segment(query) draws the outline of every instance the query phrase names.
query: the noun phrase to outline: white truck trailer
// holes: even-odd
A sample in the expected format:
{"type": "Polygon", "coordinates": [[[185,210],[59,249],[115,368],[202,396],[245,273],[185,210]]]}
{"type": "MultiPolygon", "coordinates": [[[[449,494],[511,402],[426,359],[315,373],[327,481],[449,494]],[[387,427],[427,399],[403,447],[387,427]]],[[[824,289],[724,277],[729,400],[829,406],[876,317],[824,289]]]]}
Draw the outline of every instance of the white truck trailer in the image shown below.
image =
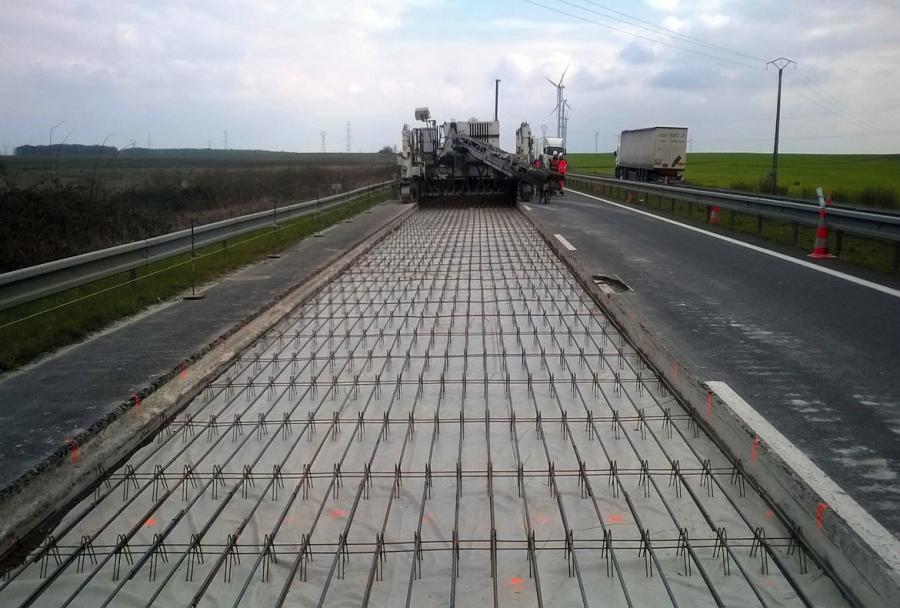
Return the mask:
{"type": "Polygon", "coordinates": [[[538,145],[536,151],[537,156],[541,159],[543,167],[549,167],[550,162],[555,152],[561,154],[565,154],[565,149],[563,143],[563,139],[559,137],[548,137],[544,136],[538,139],[538,145]]]}
{"type": "Polygon", "coordinates": [[[616,156],[616,165],[615,174],[617,178],[641,181],[650,181],[667,183],[683,179],[687,149],[687,128],[658,126],[648,128],[622,131],[619,146],[616,156]]]}

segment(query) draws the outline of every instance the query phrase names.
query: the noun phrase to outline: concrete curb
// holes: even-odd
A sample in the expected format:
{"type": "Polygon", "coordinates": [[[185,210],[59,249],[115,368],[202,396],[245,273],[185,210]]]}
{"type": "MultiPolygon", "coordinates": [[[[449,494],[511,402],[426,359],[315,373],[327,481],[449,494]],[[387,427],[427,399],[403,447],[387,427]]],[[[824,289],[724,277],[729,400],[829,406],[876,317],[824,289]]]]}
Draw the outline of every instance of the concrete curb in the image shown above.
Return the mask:
{"type": "Polygon", "coordinates": [[[900,543],[757,412],[724,383],[700,381],[677,355],[677,351],[660,335],[641,320],[629,295],[602,289],[593,282],[592,275],[573,251],[568,250],[529,212],[520,207],[520,211],[526,216],[548,245],[568,267],[582,286],[664,379],[724,452],[734,461],[741,461],[751,483],[767,497],[788,527],[795,530],[823,567],[831,572],[842,590],[853,603],[864,606],[893,606],[900,595],[900,543]]]}
{"type": "MultiPolygon", "coordinates": [[[[347,250],[320,265],[302,284],[293,286],[204,349],[189,358],[193,362],[183,376],[181,364],[170,372],[156,385],[145,388],[139,393],[140,399],[122,405],[93,427],[100,427],[82,443],[77,444],[60,458],[54,453],[36,474],[0,496],[0,535],[9,541],[0,556],[5,557],[20,549],[20,540],[27,536],[42,537],[46,527],[53,525],[60,514],[82,499],[99,482],[102,469],[111,471],[152,438],[209,383],[225,371],[242,351],[250,347],[259,336],[337,276],[390,233],[397,229],[417,208],[411,205],[371,234],[359,240],[347,250]]],[[[33,540],[22,544],[35,545],[33,540]]]]}

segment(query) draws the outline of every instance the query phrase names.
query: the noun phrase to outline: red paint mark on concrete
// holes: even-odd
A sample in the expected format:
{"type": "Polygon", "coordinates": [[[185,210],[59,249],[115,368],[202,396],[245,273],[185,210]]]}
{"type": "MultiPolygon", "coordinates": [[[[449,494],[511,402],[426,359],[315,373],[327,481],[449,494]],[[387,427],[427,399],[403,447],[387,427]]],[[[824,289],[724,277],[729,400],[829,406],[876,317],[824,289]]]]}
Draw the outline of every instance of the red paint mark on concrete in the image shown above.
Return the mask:
{"type": "Polygon", "coordinates": [[[132,395],[131,400],[134,408],[137,415],[141,415],[141,408],[142,400],[141,396],[137,393],[132,395]]]}
{"type": "Polygon", "coordinates": [[[539,525],[545,525],[550,522],[550,516],[545,513],[538,513],[534,518],[535,523],[539,525]]]}
{"type": "Polygon", "coordinates": [[[349,514],[349,510],[338,508],[333,508],[328,511],[329,516],[336,519],[345,517],[349,514]]]}
{"type": "Polygon", "coordinates": [[[768,519],[772,519],[775,515],[774,511],[770,509],[766,511],[765,516],[768,519]]]}
{"type": "Polygon", "coordinates": [[[672,361],[672,370],[673,382],[677,385],[679,381],[679,371],[680,367],[677,361],[672,361]]]}
{"type": "Polygon", "coordinates": [[[816,523],[817,529],[822,529],[823,525],[823,516],[825,511],[829,508],[827,504],[819,502],[817,507],[816,516],[816,523]]]}
{"type": "Polygon", "coordinates": [[[713,395],[712,391],[707,393],[706,406],[706,414],[707,420],[710,416],[711,414],[713,395]]]}
{"type": "Polygon", "coordinates": [[[758,452],[760,441],[758,436],[754,436],[751,448],[751,461],[755,463],[758,459],[758,452]]]}
{"type": "Polygon", "coordinates": [[[80,457],[78,446],[77,442],[73,439],[69,438],[65,438],[64,442],[69,448],[71,463],[73,464],[77,463],[80,457]]]}
{"type": "Polygon", "coordinates": [[[147,527],[151,527],[155,525],[156,525],[157,521],[154,517],[149,517],[145,522],[145,526],[147,527]]]}
{"type": "Polygon", "coordinates": [[[181,362],[180,367],[181,379],[182,381],[186,380],[187,377],[186,366],[185,362],[181,362]]]}
{"type": "Polygon", "coordinates": [[[525,579],[521,577],[517,576],[514,576],[510,578],[510,585],[517,586],[515,585],[520,585],[525,582],[524,581],[525,579]]]}
{"type": "Polygon", "coordinates": [[[620,524],[625,522],[624,516],[620,514],[612,514],[607,517],[607,524],[620,524]]]}

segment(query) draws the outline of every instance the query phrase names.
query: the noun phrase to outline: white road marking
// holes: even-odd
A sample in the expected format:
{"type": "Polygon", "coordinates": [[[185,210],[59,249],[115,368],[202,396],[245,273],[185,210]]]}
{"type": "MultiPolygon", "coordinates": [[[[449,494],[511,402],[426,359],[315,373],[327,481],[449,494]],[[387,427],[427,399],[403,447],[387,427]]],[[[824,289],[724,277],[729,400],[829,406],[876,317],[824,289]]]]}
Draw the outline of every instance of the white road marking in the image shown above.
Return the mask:
{"type": "Polygon", "coordinates": [[[576,249],[569,241],[560,234],[554,234],[555,238],[560,241],[560,243],[570,251],[575,251],[576,249]]]}
{"type": "Polygon", "coordinates": [[[532,211],[531,207],[525,204],[522,204],[522,207],[528,211],[532,211]]]}
{"type": "MultiPolygon", "coordinates": [[[[829,268],[796,258],[733,238],[709,231],[674,220],[663,217],[622,204],[589,194],[573,190],[577,194],[645,216],[736,245],[788,262],[830,275],[834,277],[896,297],[900,299],[900,291],[884,285],[829,268]]],[[[554,236],[561,238],[558,234],[554,236]]]]}

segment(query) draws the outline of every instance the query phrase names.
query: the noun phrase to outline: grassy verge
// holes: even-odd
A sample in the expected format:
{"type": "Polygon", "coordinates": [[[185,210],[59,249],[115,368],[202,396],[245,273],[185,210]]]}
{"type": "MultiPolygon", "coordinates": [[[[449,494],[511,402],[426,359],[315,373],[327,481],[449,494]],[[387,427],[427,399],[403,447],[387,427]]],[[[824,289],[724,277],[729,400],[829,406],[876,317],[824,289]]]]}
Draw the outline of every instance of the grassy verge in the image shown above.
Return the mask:
{"type": "MultiPolygon", "coordinates": [[[[189,289],[192,284],[191,254],[183,254],[46,297],[0,312],[0,371],[13,369],[29,362],[45,353],[79,341],[88,335],[189,289]]],[[[303,217],[283,224],[278,230],[265,229],[222,243],[199,249],[193,265],[198,285],[285,248],[317,231],[360,213],[389,198],[389,192],[379,192],[357,198],[335,209],[323,212],[318,216],[303,217]]]]}
{"type": "MultiPolygon", "coordinates": [[[[746,234],[752,234],[783,245],[794,246],[807,252],[812,251],[815,238],[815,228],[805,226],[796,226],[790,222],[734,212],[726,209],[721,209],[719,228],[746,234]]],[[[886,273],[897,273],[895,245],[886,241],[847,234],[839,235],[834,231],[829,231],[829,250],[833,253],[839,252],[840,259],[886,273]]],[[[709,208],[705,205],[697,204],[654,195],[638,195],[636,204],[650,209],[661,214],[685,220],[689,223],[709,227],[708,220],[709,208]]],[[[624,188],[614,187],[568,178],[568,182],[576,189],[624,202],[626,202],[626,192],[624,188]]]]}

